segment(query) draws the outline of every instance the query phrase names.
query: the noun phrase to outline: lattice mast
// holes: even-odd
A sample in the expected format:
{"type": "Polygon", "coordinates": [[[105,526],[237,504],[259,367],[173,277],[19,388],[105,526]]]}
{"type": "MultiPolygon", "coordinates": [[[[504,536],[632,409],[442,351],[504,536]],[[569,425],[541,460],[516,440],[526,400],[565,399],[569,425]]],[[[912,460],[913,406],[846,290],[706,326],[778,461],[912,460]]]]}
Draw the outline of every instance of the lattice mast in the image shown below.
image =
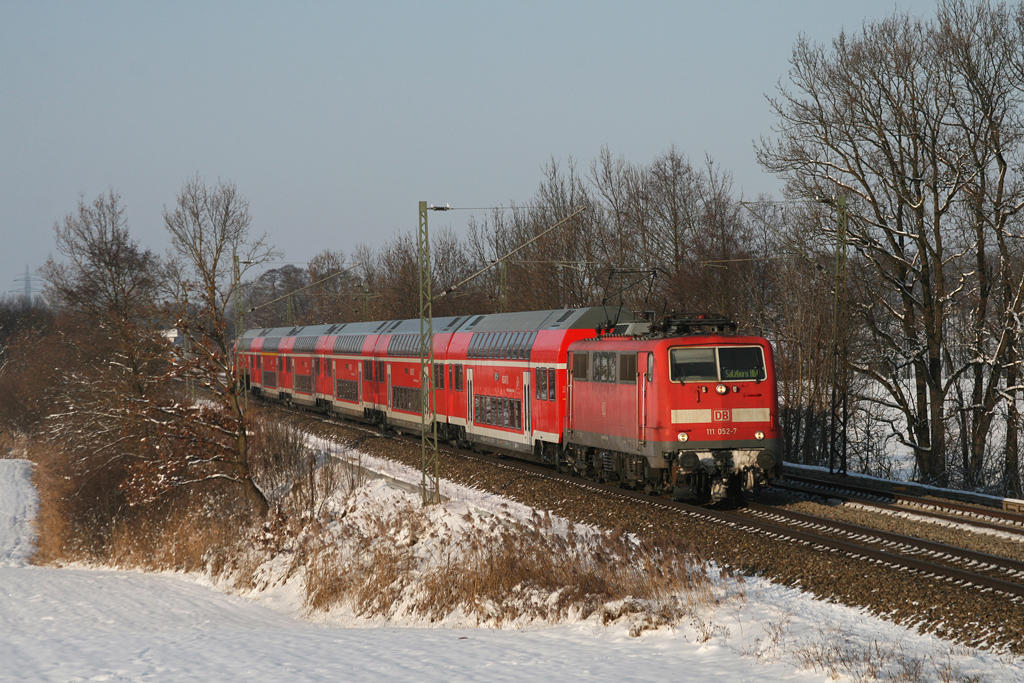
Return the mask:
{"type": "Polygon", "coordinates": [[[829,469],[834,472],[838,459],[838,471],[845,474],[847,469],[847,445],[849,374],[848,370],[847,277],[847,204],[846,196],[838,195],[835,200],[837,215],[832,341],[829,360],[829,380],[831,389],[830,418],[829,469]]]}
{"type": "MultiPolygon", "coordinates": [[[[429,236],[427,214],[428,208],[427,202],[420,201],[419,208],[418,251],[419,279],[420,347],[420,397],[422,474],[421,491],[424,506],[440,502],[437,426],[435,409],[433,336],[432,323],[432,302],[429,236]]],[[[438,210],[442,207],[428,207],[434,210],[438,210]]]]}

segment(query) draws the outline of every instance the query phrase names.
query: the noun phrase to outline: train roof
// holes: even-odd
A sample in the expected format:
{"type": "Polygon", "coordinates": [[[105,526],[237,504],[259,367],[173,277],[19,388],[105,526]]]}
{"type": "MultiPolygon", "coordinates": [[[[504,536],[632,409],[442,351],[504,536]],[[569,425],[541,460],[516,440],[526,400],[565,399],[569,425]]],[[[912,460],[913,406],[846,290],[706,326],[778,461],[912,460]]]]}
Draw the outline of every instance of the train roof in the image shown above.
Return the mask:
{"type": "MultiPolygon", "coordinates": [[[[539,330],[595,329],[611,322],[630,322],[634,320],[632,312],[622,307],[611,306],[605,307],[576,308],[433,318],[433,329],[434,333],[539,330]]],[[[419,319],[343,323],[339,324],[268,328],[258,328],[247,330],[242,337],[245,342],[256,338],[317,337],[328,335],[351,335],[390,334],[419,332],[419,319]]]]}

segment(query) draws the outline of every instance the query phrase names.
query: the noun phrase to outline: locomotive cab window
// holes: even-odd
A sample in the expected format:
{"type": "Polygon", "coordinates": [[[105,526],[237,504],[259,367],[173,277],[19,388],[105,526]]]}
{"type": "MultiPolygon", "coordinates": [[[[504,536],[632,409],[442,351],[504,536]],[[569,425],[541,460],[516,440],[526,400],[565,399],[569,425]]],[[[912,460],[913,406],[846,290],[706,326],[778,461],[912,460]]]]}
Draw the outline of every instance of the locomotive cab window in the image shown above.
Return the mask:
{"type": "Polygon", "coordinates": [[[684,382],[691,381],[699,381],[714,382],[718,380],[716,356],[714,348],[677,348],[670,351],[671,380],[684,382]]]}
{"type": "Polygon", "coordinates": [[[761,381],[766,379],[766,375],[762,351],[760,347],[754,346],[750,347],[725,347],[718,349],[720,371],[722,381],[761,381]]]}
{"type": "Polygon", "coordinates": [[[760,346],[744,347],[700,348],[676,348],[670,350],[670,375],[673,382],[760,381],[766,378],[763,354],[760,346]]]}

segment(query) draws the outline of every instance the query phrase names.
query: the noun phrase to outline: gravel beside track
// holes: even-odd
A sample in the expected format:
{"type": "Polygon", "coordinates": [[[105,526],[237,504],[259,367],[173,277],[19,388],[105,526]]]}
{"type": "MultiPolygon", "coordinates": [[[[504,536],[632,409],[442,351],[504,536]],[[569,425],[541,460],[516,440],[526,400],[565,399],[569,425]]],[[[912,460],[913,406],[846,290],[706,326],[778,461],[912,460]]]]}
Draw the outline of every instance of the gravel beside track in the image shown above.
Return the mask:
{"type": "Polygon", "coordinates": [[[763,502],[820,517],[914,537],[1007,558],[1024,561],[1024,536],[1019,536],[1015,539],[990,533],[971,531],[961,525],[915,516],[911,509],[899,515],[882,512],[859,506],[855,503],[839,504],[796,498],[783,494],[764,493],[759,499],[763,502]]]}
{"type": "MultiPolygon", "coordinates": [[[[571,484],[481,463],[442,447],[439,462],[441,478],[514,499],[539,510],[549,510],[573,521],[608,529],[619,528],[647,538],[671,533],[692,543],[695,553],[741,573],[761,575],[788,586],[797,587],[834,602],[865,608],[870,612],[973,647],[993,647],[1024,655],[1024,601],[940,580],[863,560],[752,534],[722,524],[690,518],[677,512],[611,496],[603,496],[571,484]]],[[[287,412],[297,427],[376,456],[392,459],[416,468],[420,467],[420,443],[375,433],[366,427],[342,422],[325,422],[322,418],[287,412]]],[[[902,528],[899,518],[893,518],[895,528],[902,528]]],[[[990,547],[980,551],[1001,555],[990,547]]],[[[793,506],[815,505],[800,501],[793,506]]]]}

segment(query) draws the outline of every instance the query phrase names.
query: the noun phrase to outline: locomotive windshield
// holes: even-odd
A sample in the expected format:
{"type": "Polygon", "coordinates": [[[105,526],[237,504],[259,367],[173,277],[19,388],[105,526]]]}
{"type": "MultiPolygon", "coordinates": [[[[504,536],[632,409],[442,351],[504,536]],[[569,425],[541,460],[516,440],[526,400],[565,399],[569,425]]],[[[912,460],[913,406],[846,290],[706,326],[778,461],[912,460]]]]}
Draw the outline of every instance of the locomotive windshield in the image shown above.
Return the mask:
{"type": "Polygon", "coordinates": [[[698,348],[676,348],[670,350],[670,379],[675,382],[758,381],[766,379],[766,375],[762,350],[756,346],[742,347],[698,348]]]}
{"type": "Polygon", "coordinates": [[[718,377],[715,348],[677,348],[671,350],[671,381],[717,381],[718,377]]]}

